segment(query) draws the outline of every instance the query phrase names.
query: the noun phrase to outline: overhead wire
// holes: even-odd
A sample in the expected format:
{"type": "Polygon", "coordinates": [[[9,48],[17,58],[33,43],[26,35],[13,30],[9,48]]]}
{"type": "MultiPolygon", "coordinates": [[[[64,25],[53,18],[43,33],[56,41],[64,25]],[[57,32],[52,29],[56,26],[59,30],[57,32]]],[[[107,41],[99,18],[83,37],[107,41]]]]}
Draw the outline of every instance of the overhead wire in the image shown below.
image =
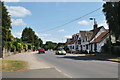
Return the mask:
{"type": "Polygon", "coordinates": [[[71,23],[80,19],[93,13],[97,11],[103,7],[101,7],[97,8],[97,9],[90,12],[82,16],[72,20],[61,25],[48,29],[41,32],[41,33],[50,31],[64,26],[71,23]]]}

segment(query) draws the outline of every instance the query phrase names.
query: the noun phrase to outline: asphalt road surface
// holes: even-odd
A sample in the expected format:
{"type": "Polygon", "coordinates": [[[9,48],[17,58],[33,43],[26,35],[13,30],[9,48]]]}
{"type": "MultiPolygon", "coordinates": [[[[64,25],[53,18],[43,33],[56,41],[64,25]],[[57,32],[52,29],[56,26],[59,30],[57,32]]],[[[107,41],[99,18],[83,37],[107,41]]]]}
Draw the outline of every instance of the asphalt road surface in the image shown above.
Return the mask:
{"type": "Polygon", "coordinates": [[[118,78],[118,63],[109,61],[97,60],[84,57],[80,57],[72,55],[55,55],[55,53],[53,52],[47,52],[44,54],[34,54],[37,59],[41,61],[41,60],[45,62],[46,62],[54,67],[60,71],[64,74],[72,78],[118,78]]]}

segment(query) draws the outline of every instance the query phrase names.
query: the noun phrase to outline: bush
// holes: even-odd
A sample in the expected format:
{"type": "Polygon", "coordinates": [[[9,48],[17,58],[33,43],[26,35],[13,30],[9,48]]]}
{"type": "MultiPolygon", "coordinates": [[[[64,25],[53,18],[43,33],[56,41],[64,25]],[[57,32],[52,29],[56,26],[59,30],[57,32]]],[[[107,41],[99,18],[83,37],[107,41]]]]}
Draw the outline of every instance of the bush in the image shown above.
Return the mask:
{"type": "Polygon", "coordinates": [[[104,44],[106,45],[102,46],[102,52],[108,53],[109,51],[109,44],[104,44]]]}

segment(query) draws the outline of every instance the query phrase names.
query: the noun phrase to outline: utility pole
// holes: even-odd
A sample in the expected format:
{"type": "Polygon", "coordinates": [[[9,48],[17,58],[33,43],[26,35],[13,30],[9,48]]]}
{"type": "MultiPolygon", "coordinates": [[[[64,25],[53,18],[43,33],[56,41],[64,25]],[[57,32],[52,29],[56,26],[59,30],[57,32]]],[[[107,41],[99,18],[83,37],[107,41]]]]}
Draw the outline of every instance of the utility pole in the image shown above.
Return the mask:
{"type": "MultiPolygon", "coordinates": [[[[94,26],[93,24],[94,28],[94,32],[97,27],[97,23],[95,18],[91,18],[89,19],[94,21],[94,26]]],[[[95,35],[95,42],[94,47],[95,55],[97,51],[95,50],[97,50],[96,37],[95,35]]]]}

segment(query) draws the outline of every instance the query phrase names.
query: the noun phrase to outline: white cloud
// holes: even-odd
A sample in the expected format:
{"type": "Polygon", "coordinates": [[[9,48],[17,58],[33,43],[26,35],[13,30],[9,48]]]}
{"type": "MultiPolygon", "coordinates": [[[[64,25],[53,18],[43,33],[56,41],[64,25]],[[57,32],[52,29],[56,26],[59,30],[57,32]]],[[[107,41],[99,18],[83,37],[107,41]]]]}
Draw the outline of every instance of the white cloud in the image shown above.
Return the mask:
{"type": "Polygon", "coordinates": [[[57,31],[59,32],[65,32],[65,30],[63,29],[59,30],[57,31]]]}
{"type": "Polygon", "coordinates": [[[89,24],[89,22],[85,20],[81,20],[83,21],[79,21],[78,24],[87,25],[89,24]]]}
{"type": "Polygon", "coordinates": [[[13,36],[16,37],[20,38],[22,34],[22,32],[12,32],[13,36]]]}
{"type": "Polygon", "coordinates": [[[9,14],[13,17],[24,17],[28,15],[32,15],[32,13],[27,9],[21,6],[6,6],[6,7],[8,10],[9,14]]]}
{"type": "Polygon", "coordinates": [[[98,26],[104,26],[106,28],[104,29],[109,29],[108,25],[107,24],[105,20],[103,23],[98,24],[98,26]]]}
{"type": "Polygon", "coordinates": [[[66,39],[62,39],[54,38],[45,39],[47,38],[42,38],[44,45],[47,41],[51,41],[57,43],[61,43],[66,42],[66,39]]]}
{"type": "Polygon", "coordinates": [[[12,23],[12,25],[18,26],[22,26],[27,24],[25,23],[24,23],[23,19],[11,19],[12,23]]]}
{"type": "Polygon", "coordinates": [[[51,35],[52,34],[48,34],[38,33],[36,32],[35,34],[40,37],[46,37],[51,35]]]}
{"type": "Polygon", "coordinates": [[[50,34],[39,34],[40,37],[46,37],[52,35],[50,34]]]}
{"type": "Polygon", "coordinates": [[[67,35],[63,37],[67,38],[72,38],[72,36],[70,35],[67,35]]]}
{"type": "Polygon", "coordinates": [[[20,2],[20,0],[2,0],[0,1],[9,2],[20,2]]]}

